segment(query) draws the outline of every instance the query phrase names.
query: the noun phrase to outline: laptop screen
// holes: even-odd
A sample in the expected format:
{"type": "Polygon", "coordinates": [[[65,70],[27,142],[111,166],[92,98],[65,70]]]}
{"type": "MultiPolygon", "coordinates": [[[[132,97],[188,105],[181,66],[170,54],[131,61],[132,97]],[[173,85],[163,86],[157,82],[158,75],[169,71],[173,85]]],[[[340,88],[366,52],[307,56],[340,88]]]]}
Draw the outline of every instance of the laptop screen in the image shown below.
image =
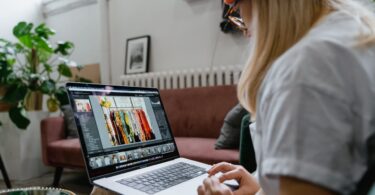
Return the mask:
{"type": "Polygon", "coordinates": [[[90,179],[94,177],[99,177],[104,175],[145,166],[167,160],[179,157],[176,147],[159,94],[158,89],[88,84],[72,83],[68,83],[66,87],[69,95],[70,102],[74,112],[75,121],[79,132],[82,147],[90,179]]]}

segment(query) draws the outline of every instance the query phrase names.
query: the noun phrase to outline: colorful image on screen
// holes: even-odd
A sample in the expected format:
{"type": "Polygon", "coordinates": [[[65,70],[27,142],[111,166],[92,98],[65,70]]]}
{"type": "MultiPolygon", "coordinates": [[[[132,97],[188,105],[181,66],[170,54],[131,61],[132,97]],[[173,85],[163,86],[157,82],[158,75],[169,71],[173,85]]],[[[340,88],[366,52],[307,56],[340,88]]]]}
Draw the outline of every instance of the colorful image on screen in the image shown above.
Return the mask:
{"type": "Polygon", "coordinates": [[[151,126],[149,117],[143,106],[143,98],[116,97],[104,96],[97,96],[100,105],[103,111],[103,116],[106,124],[106,128],[108,132],[108,137],[112,146],[128,144],[141,142],[145,142],[151,140],[155,140],[155,135],[151,126]]]}

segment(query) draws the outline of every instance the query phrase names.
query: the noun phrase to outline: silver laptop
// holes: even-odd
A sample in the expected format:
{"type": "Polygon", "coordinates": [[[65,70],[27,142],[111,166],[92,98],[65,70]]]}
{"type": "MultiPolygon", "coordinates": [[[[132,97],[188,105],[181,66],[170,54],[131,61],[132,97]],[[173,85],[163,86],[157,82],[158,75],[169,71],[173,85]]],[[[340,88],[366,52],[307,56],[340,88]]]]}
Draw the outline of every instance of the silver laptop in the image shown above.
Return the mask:
{"type": "Polygon", "coordinates": [[[66,87],[78,130],[86,167],[90,182],[95,185],[121,194],[196,194],[197,188],[207,176],[206,172],[211,166],[202,163],[186,159],[180,157],[158,90],[153,88],[144,88],[76,83],[67,83],[66,87]]]}

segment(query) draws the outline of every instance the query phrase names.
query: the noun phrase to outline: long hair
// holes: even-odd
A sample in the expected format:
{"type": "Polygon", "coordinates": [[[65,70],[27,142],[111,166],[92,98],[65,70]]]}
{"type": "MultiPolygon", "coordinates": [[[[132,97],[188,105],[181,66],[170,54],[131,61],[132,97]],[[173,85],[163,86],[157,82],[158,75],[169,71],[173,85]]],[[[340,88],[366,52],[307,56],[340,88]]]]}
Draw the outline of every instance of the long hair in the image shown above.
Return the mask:
{"type": "Polygon", "coordinates": [[[343,11],[354,16],[367,28],[366,33],[359,34],[359,43],[363,45],[372,44],[375,42],[375,20],[370,11],[364,8],[358,3],[352,0],[251,0],[253,17],[253,30],[254,28],[253,37],[252,52],[239,80],[237,93],[241,104],[255,116],[256,110],[258,92],[260,87],[267,72],[274,61],[306,35],[309,30],[313,27],[316,22],[324,16],[326,12],[335,11],[343,11]]]}

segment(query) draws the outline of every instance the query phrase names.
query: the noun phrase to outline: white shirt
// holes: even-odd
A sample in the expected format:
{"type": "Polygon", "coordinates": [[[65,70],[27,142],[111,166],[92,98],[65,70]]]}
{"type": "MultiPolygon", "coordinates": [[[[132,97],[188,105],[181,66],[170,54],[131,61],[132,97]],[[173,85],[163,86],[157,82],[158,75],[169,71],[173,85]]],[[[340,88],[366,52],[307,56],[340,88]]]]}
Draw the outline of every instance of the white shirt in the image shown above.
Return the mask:
{"type": "Polygon", "coordinates": [[[279,194],[279,176],[290,176],[314,183],[340,193],[347,194],[353,191],[356,184],[362,176],[366,169],[366,151],[365,141],[375,130],[375,48],[359,49],[353,45],[357,42],[359,33],[366,28],[359,23],[357,19],[343,12],[335,12],[330,14],[311,30],[307,35],[275,61],[266,76],[258,93],[256,124],[250,126],[258,166],[257,175],[263,190],[266,194],[279,194]]]}

